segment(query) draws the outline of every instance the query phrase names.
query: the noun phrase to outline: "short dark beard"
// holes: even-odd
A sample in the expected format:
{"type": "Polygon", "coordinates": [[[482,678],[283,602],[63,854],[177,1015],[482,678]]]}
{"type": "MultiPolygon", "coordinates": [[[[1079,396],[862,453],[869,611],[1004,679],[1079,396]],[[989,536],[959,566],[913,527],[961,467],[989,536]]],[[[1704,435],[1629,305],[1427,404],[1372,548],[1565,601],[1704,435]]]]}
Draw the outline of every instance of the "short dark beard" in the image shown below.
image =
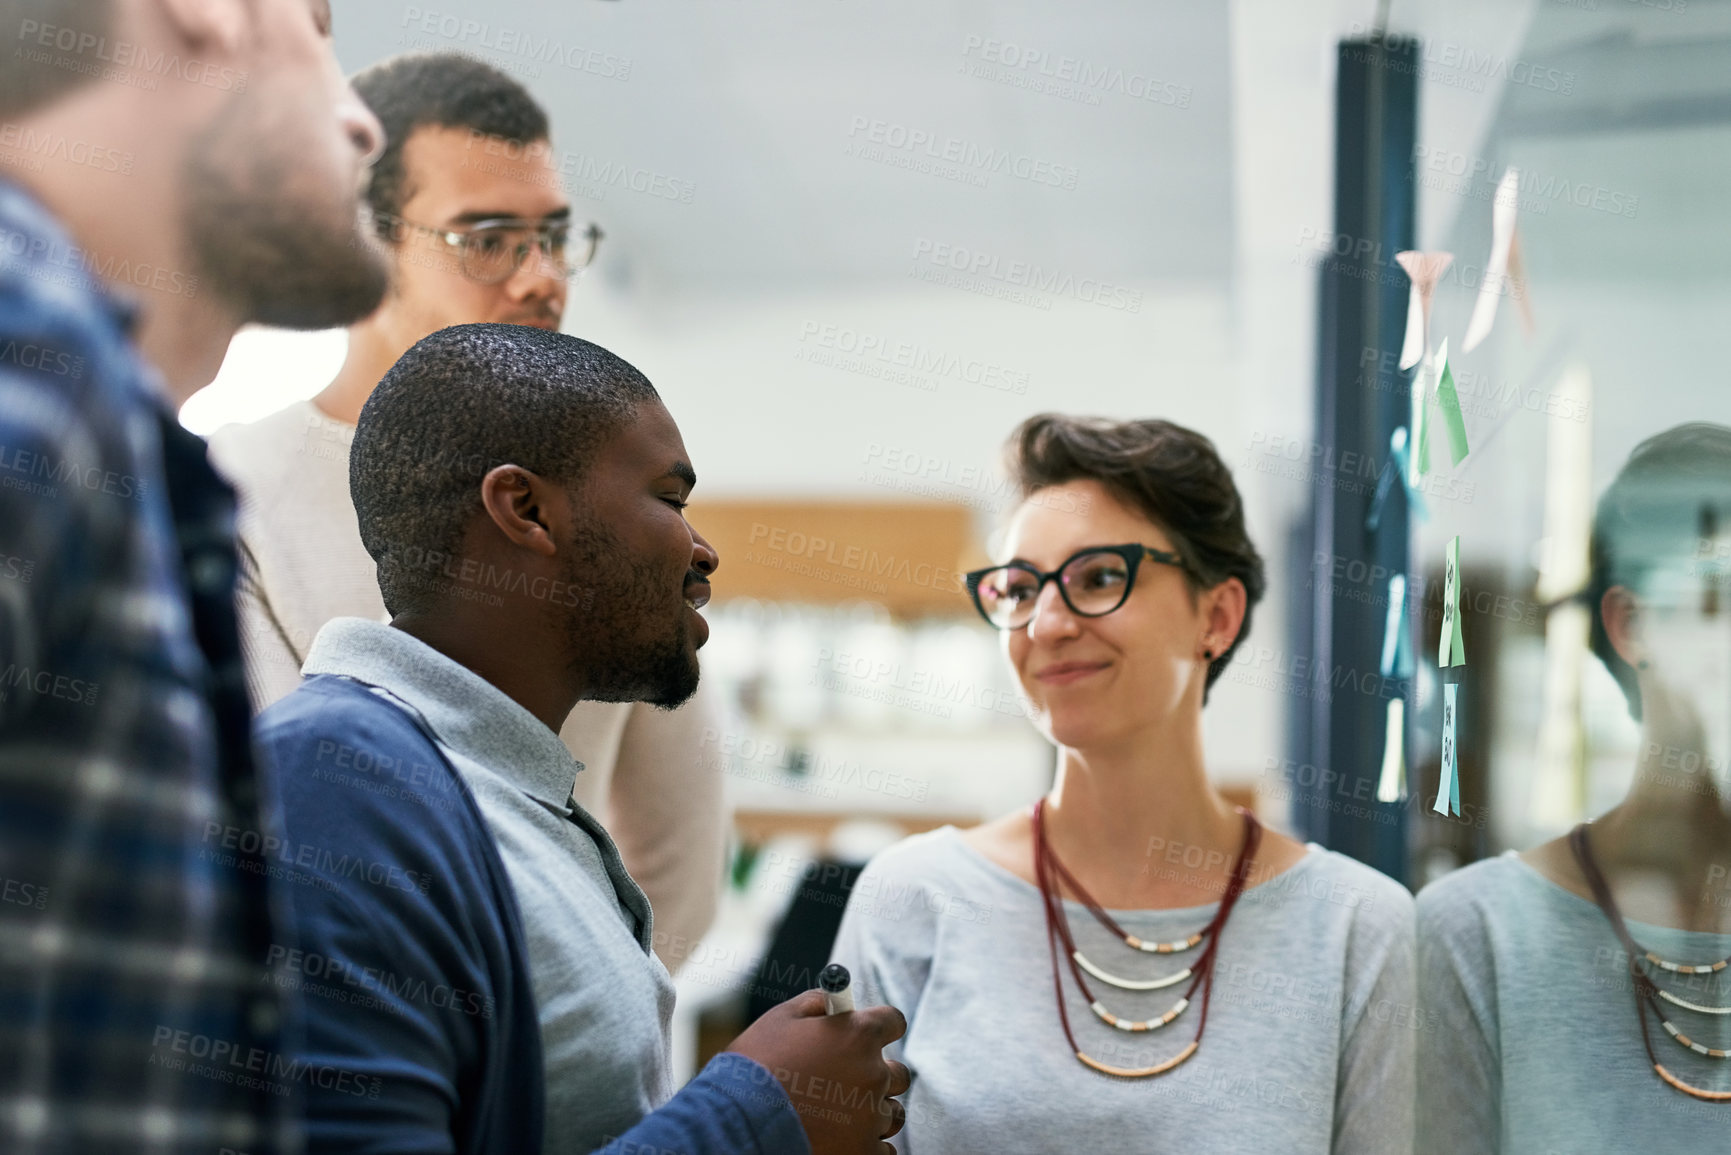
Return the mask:
{"type": "Polygon", "coordinates": [[[624,702],[643,701],[669,710],[689,700],[698,687],[700,672],[684,615],[669,616],[663,625],[669,591],[661,587],[667,578],[650,565],[627,557],[622,544],[598,518],[578,526],[574,536],[577,546],[568,556],[564,578],[571,587],[585,592],[567,618],[570,649],[588,687],[585,700],[624,702]]]}
{"type": "Polygon", "coordinates": [[[384,250],[363,235],[358,207],[327,189],[310,189],[296,162],[294,140],[261,92],[251,90],[235,98],[192,143],[184,174],[188,189],[182,219],[193,261],[214,296],[235,308],[242,321],[295,329],[317,329],[344,326],[372,314],[382,300],[389,276],[384,250]]]}

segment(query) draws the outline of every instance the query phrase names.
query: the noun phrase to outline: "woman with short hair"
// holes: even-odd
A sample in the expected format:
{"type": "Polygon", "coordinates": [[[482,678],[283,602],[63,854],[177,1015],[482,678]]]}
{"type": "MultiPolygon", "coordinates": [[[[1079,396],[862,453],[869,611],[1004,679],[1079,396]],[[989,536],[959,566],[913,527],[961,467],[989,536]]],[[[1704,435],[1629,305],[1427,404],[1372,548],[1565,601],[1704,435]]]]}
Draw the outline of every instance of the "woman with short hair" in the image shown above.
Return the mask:
{"type": "Polygon", "coordinates": [[[898,1149],[916,1155],[1059,1151],[1284,1152],[1397,1152],[1410,1143],[1413,1036],[1412,901],[1405,888],[1356,861],[1265,829],[1219,794],[1207,772],[1201,709],[1243,638],[1266,583],[1231,475],[1206,437],[1162,420],[1113,421],[1038,414],[1012,434],[1007,457],[1020,494],[995,565],[966,577],[978,611],[998,631],[1031,719],[1059,751],[1055,785],[1034,805],[965,832],[949,827],[907,839],[876,857],[858,881],[833,956],[853,969],[866,997],[902,1008],[910,1027],[896,1054],[916,1072],[898,1149]]]}
{"type": "Polygon", "coordinates": [[[1562,837],[1475,863],[1426,886],[1417,899],[1418,955],[1428,1028],[1419,1038],[1425,1073],[1418,1100],[1422,1153],[1646,1151],[1668,1155],[1722,1155],[1731,1145],[1731,765],[1731,427],[1689,422],[1638,444],[1598,503],[1591,538],[1589,580],[1580,598],[1591,616],[1590,647],[1623,692],[1631,719],[1641,727],[1629,790],[1616,805],[1562,837]]]}

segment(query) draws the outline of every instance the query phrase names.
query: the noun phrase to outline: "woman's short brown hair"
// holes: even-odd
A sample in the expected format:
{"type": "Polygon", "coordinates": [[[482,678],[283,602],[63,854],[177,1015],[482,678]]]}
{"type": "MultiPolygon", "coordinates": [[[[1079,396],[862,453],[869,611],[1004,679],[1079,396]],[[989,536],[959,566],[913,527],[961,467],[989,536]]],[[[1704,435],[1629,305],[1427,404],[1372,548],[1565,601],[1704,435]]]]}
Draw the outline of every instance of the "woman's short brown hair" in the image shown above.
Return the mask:
{"type": "Polygon", "coordinates": [[[1696,421],[1677,426],[1649,438],[1636,447],[1598,503],[1591,536],[1590,577],[1586,591],[1591,617],[1590,647],[1623,690],[1632,719],[1642,721],[1642,701],[1636,672],[1613,648],[1602,615],[1603,594],[1616,585],[1642,595],[1654,574],[1668,567],[1692,569],[1711,581],[1725,568],[1727,559],[1718,557],[1717,534],[1731,512],[1731,427],[1696,421]]]}
{"type": "Polygon", "coordinates": [[[1242,500],[1227,466],[1207,436],[1159,418],[1122,421],[1043,413],[1029,417],[1011,435],[1006,446],[1006,465],[1023,501],[1050,487],[1080,480],[1095,480],[1125,506],[1141,513],[1170,536],[1175,550],[1184,560],[1186,579],[1193,595],[1236,576],[1247,594],[1244,620],[1233,642],[1210,662],[1204,694],[1224,672],[1233,652],[1249,633],[1253,609],[1267,588],[1263,562],[1246,531],[1242,500]]]}

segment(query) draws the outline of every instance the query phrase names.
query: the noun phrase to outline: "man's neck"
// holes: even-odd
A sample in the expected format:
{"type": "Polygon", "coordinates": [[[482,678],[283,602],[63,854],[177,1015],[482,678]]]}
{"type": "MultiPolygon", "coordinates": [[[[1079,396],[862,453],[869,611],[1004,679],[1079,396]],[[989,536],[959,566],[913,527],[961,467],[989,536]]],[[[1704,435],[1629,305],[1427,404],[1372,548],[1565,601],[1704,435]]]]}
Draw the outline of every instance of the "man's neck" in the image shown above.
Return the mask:
{"type": "Polygon", "coordinates": [[[314,405],[327,416],[350,425],[357,424],[361,411],[377,384],[406,350],[390,339],[370,319],[350,327],[348,349],[343,365],[327,387],[313,398],[314,405]]]}
{"type": "MultiPolygon", "coordinates": [[[[142,354],[161,374],[169,402],[177,407],[214,378],[240,321],[237,315],[204,286],[201,292],[182,226],[182,156],[159,150],[141,150],[124,180],[124,195],[111,195],[97,182],[117,178],[57,158],[45,160],[41,169],[27,173],[4,172],[35,195],[69,232],[93,276],[108,278],[117,294],[140,305],[140,320],[136,340],[142,354]]],[[[92,85],[21,121],[24,130],[47,140],[88,140],[91,124],[105,124],[103,145],[115,146],[128,139],[158,139],[160,131],[145,123],[147,110],[137,102],[115,102],[108,85],[92,85]]]]}
{"type": "Polygon", "coordinates": [[[439,603],[423,612],[398,614],[390,624],[465,667],[500,690],[557,734],[581,696],[584,688],[573,679],[569,664],[561,660],[545,623],[533,615],[521,618],[501,617],[506,611],[489,607],[478,613],[470,603],[439,603]]]}

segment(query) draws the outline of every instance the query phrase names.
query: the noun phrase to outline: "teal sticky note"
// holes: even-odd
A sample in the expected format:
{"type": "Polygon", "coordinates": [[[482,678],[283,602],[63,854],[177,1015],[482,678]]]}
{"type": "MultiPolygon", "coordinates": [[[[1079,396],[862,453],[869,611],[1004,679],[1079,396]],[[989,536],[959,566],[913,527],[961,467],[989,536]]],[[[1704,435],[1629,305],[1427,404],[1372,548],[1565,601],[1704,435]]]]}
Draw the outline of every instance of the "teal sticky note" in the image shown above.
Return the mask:
{"type": "Polygon", "coordinates": [[[1459,794],[1457,768],[1456,733],[1457,684],[1447,682],[1443,687],[1444,692],[1443,715],[1441,735],[1441,766],[1437,798],[1433,806],[1433,811],[1442,815],[1459,814],[1459,794]]]}
{"type": "Polygon", "coordinates": [[[1458,760],[1458,684],[1450,683],[1444,685],[1445,707],[1445,723],[1451,763],[1449,776],[1450,798],[1450,812],[1457,817],[1461,814],[1460,806],[1458,760]]]}
{"type": "Polygon", "coordinates": [[[1397,427],[1391,435],[1391,452],[1399,468],[1401,479],[1406,488],[1409,505],[1409,512],[1421,519],[1428,520],[1429,514],[1411,467],[1411,449],[1408,431],[1405,427],[1397,427]]]}
{"type": "Polygon", "coordinates": [[[1405,603],[1406,581],[1404,574],[1395,574],[1389,579],[1388,602],[1384,636],[1378,671],[1383,677],[1410,676],[1412,662],[1405,624],[1405,603]]]}

